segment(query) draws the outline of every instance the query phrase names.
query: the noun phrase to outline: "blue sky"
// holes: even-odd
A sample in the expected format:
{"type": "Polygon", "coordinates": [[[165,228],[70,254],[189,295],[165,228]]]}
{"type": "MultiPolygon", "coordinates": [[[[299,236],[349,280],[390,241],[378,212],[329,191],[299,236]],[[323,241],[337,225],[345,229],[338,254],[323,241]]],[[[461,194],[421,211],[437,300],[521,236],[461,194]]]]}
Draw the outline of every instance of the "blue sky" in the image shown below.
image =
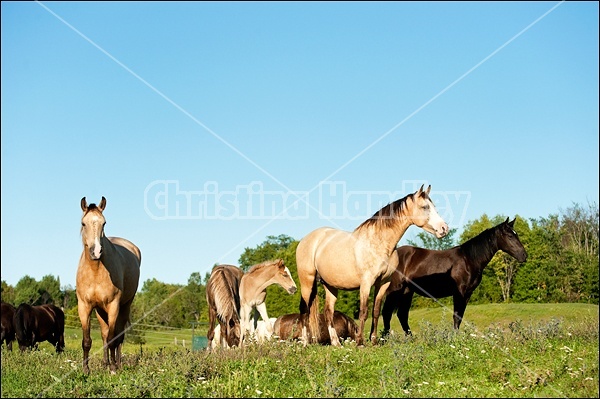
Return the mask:
{"type": "MultiPolygon", "coordinates": [[[[14,286],[26,274],[39,280],[48,273],[59,277],[62,285],[73,285],[82,244],[79,232],[82,196],[95,203],[106,196],[106,235],[129,238],[142,249],[141,283],[150,278],[184,285],[192,272],[207,273],[215,263],[236,263],[245,247],[254,248],[269,236],[283,234],[299,239],[321,225],[351,230],[384,205],[416,190],[420,184],[432,184],[432,198],[450,227],[459,229],[483,214],[537,218],[555,214],[575,204],[598,203],[599,158],[598,151],[598,2],[54,2],[1,2],[1,160],[1,277],[14,286]],[[307,200],[291,207],[299,195],[307,200]]],[[[421,230],[411,226],[399,243],[405,243],[421,230]]]]}

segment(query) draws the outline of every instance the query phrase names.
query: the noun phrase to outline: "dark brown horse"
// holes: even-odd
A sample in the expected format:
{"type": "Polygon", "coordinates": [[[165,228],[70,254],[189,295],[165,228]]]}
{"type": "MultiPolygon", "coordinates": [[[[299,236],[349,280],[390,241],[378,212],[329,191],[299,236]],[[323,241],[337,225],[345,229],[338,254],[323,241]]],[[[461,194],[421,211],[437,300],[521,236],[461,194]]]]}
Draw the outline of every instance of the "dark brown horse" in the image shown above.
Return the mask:
{"type": "Polygon", "coordinates": [[[241,336],[241,322],[239,314],[240,308],[240,298],[239,289],[241,280],[244,273],[242,269],[236,266],[230,265],[218,265],[213,268],[206,286],[206,294],[209,310],[209,328],[207,334],[208,343],[207,350],[212,350],[213,346],[212,344],[215,334],[215,326],[217,319],[220,326],[220,337],[217,338],[222,342],[217,346],[226,347],[240,346],[241,336]]]}
{"type": "Polygon", "coordinates": [[[15,339],[15,331],[13,321],[14,314],[16,310],[14,306],[8,303],[2,302],[1,305],[1,336],[0,345],[6,343],[7,349],[12,351],[12,343],[15,339]]]}
{"type": "MultiPolygon", "coordinates": [[[[279,316],[274,323],[273,328],[273,334],[284,340],[299,340],[302,335],[302,327],[307,324],[308,314],[302,314],[296,313],[279,316]]],[[[333,324],[338,337],[342,341],[346,339],[357,341],[358,331],[358,326],[355,321],[343,313],[336,310],[333,316],[333,324]]],[[[325,345],[331,344],[330,336],[327,327],[324,314],[318,314],[321,319],[320,328],[320,334],[315,341],[309,336],[310,341],[319,343],[325,345]]]]}
{"type": "Polygon", "coordinates": [[[471,295],[481,282],[483,270],[498,251],[504,251],[522,263],[527,260],[527,254],[514,229],[515,218],[511,221],[507,220],[483,232],[462,244],[446,250],[432,250],[409,246],[401,246],[393,253],[391,262],[397,262],[398,267],[392,279],[382,311],[384,326],[384,334],[388,334],[393,313],[397,308],[397,316],[406,335],[412,335],[408,323],[408,317],[413,295],[415,292],[423,296],[436,299],[452,296],[454,307],[453,321],[454,329],[458,330],[471,295]]]}
{"type": "Polygon", "coordinates": [[[29,348],[35,348],[39,342],[47,341],[55,347],[57,353],[61,353],[64,349],[65,345],[64,338],[64,325],[65,321],[64,312],[57,306],[49,304],[33,306],[22,302],[16,309],[13,320],[16,336],[20,350],[23,351],[29,348]]]}

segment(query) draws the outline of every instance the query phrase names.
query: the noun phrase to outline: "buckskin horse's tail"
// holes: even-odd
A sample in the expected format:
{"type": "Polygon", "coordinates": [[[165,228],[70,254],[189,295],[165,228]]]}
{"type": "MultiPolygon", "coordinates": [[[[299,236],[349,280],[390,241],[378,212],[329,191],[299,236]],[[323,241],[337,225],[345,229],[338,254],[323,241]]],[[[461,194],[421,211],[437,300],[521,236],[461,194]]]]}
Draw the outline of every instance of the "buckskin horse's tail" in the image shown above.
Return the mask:
{"type": "Polygon", "coordinates": [[[300,309],[300,313],[303,314],[308,313],[308,318],[306,319],[308,323],[307,327],[308,333],[308,342],[318,342],[320,335],[320,327],[319,306],[319,302],[317,294],[317,284],[319,279],[317,274],[314,279],[308,304],[301,298],[300,309]]]}

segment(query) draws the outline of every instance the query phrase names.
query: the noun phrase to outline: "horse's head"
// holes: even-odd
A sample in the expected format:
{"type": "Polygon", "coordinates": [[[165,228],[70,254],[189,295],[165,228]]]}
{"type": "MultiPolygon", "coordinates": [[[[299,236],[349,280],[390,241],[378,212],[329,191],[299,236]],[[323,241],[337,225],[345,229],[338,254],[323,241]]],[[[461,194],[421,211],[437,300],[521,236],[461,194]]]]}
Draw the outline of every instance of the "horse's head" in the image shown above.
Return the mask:
{"type": "Polygon", "coordinates": [[[230,318],[227,322],[226,335],[226,339],[227,343],[230,347],[239,346],[241,341],[241,326],[239,320],[235,320],[234,318],[230,318]]]}
{"type": "Polygon", "coordinates": [[[412,206],[409,206],[408,215],[413,224],[436,236],[438,238],[442,238],[448,233],[449,229],[447,224],[437,212],[434,204],[431,200],[429,196],[431,185],[423,192],[423,184],[412,196],[412,206]]]}
{"type": "Polygon", "coordinates": [[[275,278],[277,283],[283,288],[290,294],[296,293],[297,287],[292,277],[290,270],[284,264],[283,260],[279,259],[277,262],[278,266],[278,270],[275,278]]]}
{"type": "Polygon", "coordinates": [[[94,204],[87,205],[86,199],[84,196],[81,200],[81,207],[83,214],[81,221],[81,231],[84,250],[89,251],[90,258],[93,260],[99,260],[102,254],[101,238],[104,237],[104,227],[106,223],[105,219],[102,213],[106,205],[106,200],[103,196],[98,206],[94,204]]]}
{"type": "Polygon", "coordinates": [[[499,225],[497,230],[498,234],[498,248],[512,256],[520,262],[526,261],[527,257],[527,253],[516,232],[514,229],[514,225],[516,218],[509,222],[509,218],[499,225]]]}

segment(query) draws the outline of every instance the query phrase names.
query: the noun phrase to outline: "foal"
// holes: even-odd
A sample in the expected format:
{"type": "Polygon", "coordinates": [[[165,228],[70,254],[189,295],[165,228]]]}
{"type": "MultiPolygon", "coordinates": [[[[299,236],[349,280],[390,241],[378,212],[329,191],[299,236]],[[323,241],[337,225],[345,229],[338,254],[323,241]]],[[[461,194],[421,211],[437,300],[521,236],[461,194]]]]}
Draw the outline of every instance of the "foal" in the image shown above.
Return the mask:
{"type": "Polygon", "coordinates": [[[245,339],[246,333],[251,331],[250,314],[253,308],[256,308],[266,325],[268,334],[272,334],[272,324],[268,316],[265,301],[268,287],[273,284],[279,285],[290,294],[294,294],[297,288],[289,270],[284,264],[283,259],[275,259],[277,260],[263,262],[253,266],[243,275],[241,279],[239,292],[240,296],[240,307],[241,329],[242,339],[245,339]]]}

